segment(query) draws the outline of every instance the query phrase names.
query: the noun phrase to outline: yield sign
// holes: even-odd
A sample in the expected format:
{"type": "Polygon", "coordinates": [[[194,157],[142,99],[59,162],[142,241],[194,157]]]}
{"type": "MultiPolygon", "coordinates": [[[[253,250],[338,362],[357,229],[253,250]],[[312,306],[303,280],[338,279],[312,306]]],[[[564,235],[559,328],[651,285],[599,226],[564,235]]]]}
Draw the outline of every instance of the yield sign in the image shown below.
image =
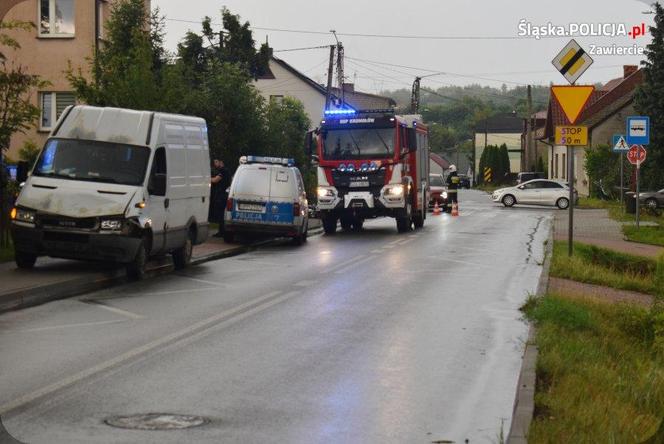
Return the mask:
{"type": "Polygon", "coordinates": [[[570,124],[575,124],[578,118],[591,96],[594,90],[594,86],[552,86],[551,89],[558,102],[563,110],[570,124]]]}

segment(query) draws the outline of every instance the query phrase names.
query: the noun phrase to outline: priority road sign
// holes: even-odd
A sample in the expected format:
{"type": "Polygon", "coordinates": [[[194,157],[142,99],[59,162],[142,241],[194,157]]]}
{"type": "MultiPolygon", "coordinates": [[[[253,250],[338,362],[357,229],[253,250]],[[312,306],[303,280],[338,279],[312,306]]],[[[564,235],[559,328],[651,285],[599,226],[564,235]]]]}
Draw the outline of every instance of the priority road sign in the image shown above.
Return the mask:
{"type": "Polygon", "coordinates": [[[647,154],[646,150],[643,146],[639,145],[633,145],[628,152],[627,157],[630,163],[638,166],[642,164],[646,159],[647,154]]]}
{"type": "Polygon", "coordinates": [[[556,98],[571,125],[574,125],[586,104],[587,104],[594,91],[594,86],[551,86],[551,92],[556,98]]]}
{"type": "Polygon", "coordinates": [[[584,146],[588,145],[588,126],[555,126],[555,141],[556,145],[571,146],[584,146]]]}
{"type": "Polygon", "coordinates": [[[626,142],[630,145],[648,145],[650,141],[650,118],[647,116],[633,116],[627,118],[627,133],[626,142]]]}
{"type": "Polygon", "coordinates": [[[624,135],[614,135],[613,138],[613,152],[619,153],[623,153],[629,151],[630,146],[627,143],[624,135]]]}
{"type": "Polygon", "coordinates": [[[553,60],[552,63],[561,74],[566,78],[569,83],[573,85],[584,72],[595,62],[573,38],[553,60]]]}

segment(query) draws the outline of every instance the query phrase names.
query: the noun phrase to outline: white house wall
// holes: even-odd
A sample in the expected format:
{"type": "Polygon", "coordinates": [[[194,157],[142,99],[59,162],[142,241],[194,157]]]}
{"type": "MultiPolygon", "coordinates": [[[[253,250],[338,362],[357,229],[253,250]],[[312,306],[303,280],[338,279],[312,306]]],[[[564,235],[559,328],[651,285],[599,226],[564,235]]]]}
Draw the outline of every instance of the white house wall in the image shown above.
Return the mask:
{"type": "Polygon", "coordinates": [[[281,96],[294,98],[302,102],[305,110],[311,122],[311,128],[318,127],[322,118],[325,105],[325,97],[321,92],[277,63],[270,61],[270,68],[275,78],[273,79],[260,79],[255,82],[255,86],[259,92],[268,102],[272,96],[281,96]]]}

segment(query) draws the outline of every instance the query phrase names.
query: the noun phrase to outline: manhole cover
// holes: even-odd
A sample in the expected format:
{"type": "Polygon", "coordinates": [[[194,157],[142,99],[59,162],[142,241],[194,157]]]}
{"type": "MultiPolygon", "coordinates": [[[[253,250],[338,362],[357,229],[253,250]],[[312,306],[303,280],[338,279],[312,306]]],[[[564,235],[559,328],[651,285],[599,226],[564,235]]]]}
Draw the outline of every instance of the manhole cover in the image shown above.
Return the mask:
{"type": "Polygon", "coordinates": [[[157,413],[150,413],[148,414],[141,414],[125,416],[116,416],[106,419],[104,422],[110,426],[127,429],[142,430],[177,430],[200,426],[206,424],[208,420],[200,416],[157,413]]]}

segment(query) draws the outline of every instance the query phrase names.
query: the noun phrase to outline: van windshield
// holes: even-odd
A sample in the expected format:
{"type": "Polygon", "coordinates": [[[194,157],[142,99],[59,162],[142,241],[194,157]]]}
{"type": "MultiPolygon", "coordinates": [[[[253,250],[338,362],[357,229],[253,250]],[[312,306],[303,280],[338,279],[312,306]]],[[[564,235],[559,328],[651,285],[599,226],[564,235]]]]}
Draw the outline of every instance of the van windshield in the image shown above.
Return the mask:
{"type": "Polygon", "coordinates": [[[151,149],[144,147],[115,143],[84,140],[62,139],[51,139],[47,143],[38,160],[33,175],[38,176],[59,178],[75,180],[108,183],[137,186],[143,183],[151,149]]]}

